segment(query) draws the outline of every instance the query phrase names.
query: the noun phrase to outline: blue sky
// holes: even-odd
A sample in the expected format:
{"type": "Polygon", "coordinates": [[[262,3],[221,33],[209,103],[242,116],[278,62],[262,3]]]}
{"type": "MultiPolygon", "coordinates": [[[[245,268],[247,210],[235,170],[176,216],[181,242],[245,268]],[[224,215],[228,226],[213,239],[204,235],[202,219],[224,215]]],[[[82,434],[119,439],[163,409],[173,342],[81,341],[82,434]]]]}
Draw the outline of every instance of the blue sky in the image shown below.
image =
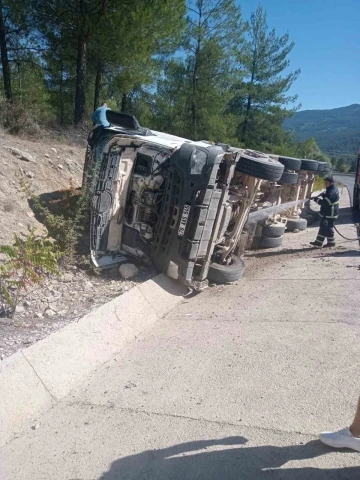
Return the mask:
{"type": "Polygon", "coordinates": [[[345,106],[355,103],[360,103],[360,0],[261,0],[237,0],[241,6],[244,19],[248,19],[260,2],[264,7],[267,13],[268,26],[275,29],[278,36],[289,32],[290,38],[296,45],[290,55],[292,69],[301,68],[301,74],[299,78],[294,84],[290,93],[299,95],[299,101],[302,105],[301,110],[308,109],[327,109],[345,106]]]}

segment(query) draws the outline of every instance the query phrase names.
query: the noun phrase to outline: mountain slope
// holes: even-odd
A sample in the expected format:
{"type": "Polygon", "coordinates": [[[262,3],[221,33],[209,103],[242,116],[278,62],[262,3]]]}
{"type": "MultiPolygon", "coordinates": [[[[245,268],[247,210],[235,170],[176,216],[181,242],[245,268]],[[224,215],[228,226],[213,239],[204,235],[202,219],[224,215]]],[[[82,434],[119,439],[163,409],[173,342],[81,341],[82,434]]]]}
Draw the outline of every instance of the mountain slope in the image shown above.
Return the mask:
{"type": "Polygon", "coordinates": [[[328,110],[307,110],[298,112],[292,117],[285,120],[284,125],[286,129],[294,132],[295,136],[298,140],[305,140],[313,136],[320,147],[325,153],[332,154],[355,154],[360,146],[360,104],[354,104],[349,106],[328,110]]]}

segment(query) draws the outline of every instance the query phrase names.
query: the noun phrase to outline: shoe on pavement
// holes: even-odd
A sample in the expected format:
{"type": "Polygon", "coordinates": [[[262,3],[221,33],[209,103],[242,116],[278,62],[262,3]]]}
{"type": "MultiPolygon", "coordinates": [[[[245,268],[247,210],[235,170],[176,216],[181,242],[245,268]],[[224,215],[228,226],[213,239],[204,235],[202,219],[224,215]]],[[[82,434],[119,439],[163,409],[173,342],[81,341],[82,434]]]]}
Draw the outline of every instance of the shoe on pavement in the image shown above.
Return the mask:
{"type": "Polygon", "coordinates": [[[348,448],[360,452],[360,438],[353,436],[348,427],[334,432],[322,432],[319,436],[321,442],[331,447],[338,448],[348,448]]]}
{"type": "Polygon", "coordinates": [[[318,244],[319,243],[314,242],[310,242],[310,246],[311,245],[316,248],[320,248],[323,246],[318,244]]]}

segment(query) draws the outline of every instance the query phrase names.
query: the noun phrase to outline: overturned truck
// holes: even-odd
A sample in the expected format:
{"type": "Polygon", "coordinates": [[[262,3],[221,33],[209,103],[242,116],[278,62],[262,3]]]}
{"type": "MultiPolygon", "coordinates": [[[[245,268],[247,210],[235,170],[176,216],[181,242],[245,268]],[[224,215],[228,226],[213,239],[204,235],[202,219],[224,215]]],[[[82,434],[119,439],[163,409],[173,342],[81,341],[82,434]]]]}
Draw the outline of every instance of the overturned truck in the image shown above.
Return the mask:
{"type": "Polygon", "coordinates": [[[134,117],[108,110],[107,115],[110,127],[95,126],[89,135],[84,171],[83,187],[91,190],[91,258],[94,265],[101,268],[111,267],[125,260],[124,255],[129,255],[154,264],[162,272],[195,290],[205,289],[209,280],[221,283],[236,281],[242,276],[244,264],[235,253],[254,198],[264,181],[276,182],[283,175],[284,165],[263,153],[202,141],[195,142],[141,127],[134,117]]]}

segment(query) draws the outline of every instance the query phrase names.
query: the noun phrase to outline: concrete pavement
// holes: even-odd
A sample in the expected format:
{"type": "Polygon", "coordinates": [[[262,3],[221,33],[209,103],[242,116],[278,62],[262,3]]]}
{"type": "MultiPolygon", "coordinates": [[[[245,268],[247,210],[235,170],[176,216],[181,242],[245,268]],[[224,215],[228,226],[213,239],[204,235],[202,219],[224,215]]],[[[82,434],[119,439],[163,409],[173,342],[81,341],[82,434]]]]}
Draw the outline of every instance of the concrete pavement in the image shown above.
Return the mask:
{"type": "MultiPolygon", "coordinates": [[[[160,480],[317,479],[360,479],[360,454],[348,451],[336,452],[320,444],[316,439],[319,431],[344,427],[352,420],[359,391],[359,300],[360,260],[358,243],[340,243],[336,250],[318,250],[308,249],[308,242],[315,238],[317,230],[315,226],[297,234],[287,234],[282,249],[247,253],[245,258],[247,269],[244,278],[236,285],[214,287],[182,304],[131,343],[117,356],[100,367],[66,398],[41,418],[34,419],[34,428],[8,443],[2,450],[2,479],[11,480],[160,480]]],[[[342,195],[339,231],[352,238],[356,236],[347,195],[342,195]]]]}

